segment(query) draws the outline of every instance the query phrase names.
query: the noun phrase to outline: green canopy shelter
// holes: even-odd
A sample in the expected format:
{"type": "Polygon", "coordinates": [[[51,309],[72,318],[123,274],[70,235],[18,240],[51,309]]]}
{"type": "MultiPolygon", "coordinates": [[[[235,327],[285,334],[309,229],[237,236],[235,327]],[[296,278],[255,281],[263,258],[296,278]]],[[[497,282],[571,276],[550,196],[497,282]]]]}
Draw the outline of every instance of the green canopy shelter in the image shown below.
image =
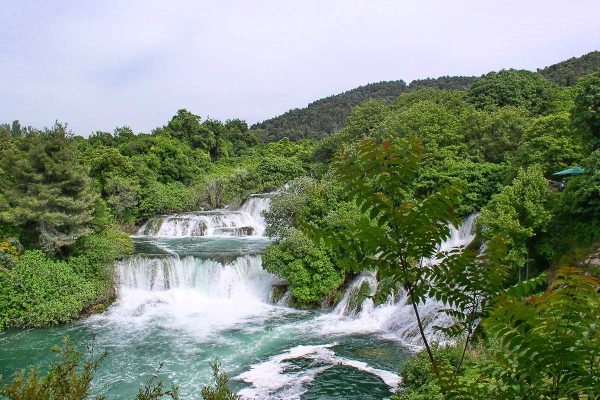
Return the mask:
{"type": "Polygon", "coordinates": [[[579,175],[583,174],[586,171],[582,168],[578,167],[571,167],[573,168],[566,169],[552,174],[552,176],[560,177],[564,176],[568,176],[579,175]]]}

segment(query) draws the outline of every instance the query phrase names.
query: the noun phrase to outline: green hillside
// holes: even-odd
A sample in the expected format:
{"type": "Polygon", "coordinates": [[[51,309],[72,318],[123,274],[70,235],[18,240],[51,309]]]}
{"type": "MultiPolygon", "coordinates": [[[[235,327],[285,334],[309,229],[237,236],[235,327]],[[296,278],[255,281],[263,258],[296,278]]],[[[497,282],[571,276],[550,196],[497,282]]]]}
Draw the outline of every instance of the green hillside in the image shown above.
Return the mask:
{"type": "Polygon", "coordinates": [[[596,72],[600,71],[600,51],[594,51],[580,57],[574,57],[562,62],[538,70],[539,73],[549,80],[561,86],[573,86],[580,77],[596,72]]]}
{"type": "Polygon", "coordinates": [[[403,93],[428,87],[453,90],[457,89],[462,90],[467,88],[475,81],[476,77],[452,77],[447,76],[434,79],[415,80],[409,86],[403,80],[393,81],[387,81],[369,84],[335,95],[324,98],[311,103],[307,107],[293,109],[281,115],[256,124],[251,127],[264,141],[276,141],[286,137],[292,140],[311,139],[320,139],[331,134],[344,126],[352,108],[368,99],[377,99],[387,103],[395,99],[403,93]]]}
{"type": "MultiPolygon", "coordinates": [[[[412,81],[408,86],[403,80],[381,82],[369,84],[312,102],[308,106],[291,110],[283,114],[253,125],[251,129],[265,141],[276,141],[286,137],[291,140],[312,139],[320,139],[331,134],[344,126],[352,108],[368,99],[376,99],[387,103],[396,98],[400,94],[425,88],[434,88],[452,90],[467,90],[478,78],[474,77],[454,76],[444,76],[437,78],[430,78],[412,81]]],[[[561,86],[573,86],[580,77],[600,70],[600,51],[594,51],[580,57],[574,57],[567,60],[538,70],[545,78],[561,86]]]]}

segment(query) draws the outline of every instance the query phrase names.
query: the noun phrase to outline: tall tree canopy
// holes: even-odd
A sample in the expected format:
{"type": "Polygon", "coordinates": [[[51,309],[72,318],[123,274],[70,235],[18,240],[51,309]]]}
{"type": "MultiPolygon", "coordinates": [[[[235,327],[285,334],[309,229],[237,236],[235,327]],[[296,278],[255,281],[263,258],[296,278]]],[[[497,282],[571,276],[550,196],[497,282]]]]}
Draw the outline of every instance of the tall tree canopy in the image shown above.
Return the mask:
{"type": "Polygon", "coordinates": [[[85,168],[75,157],[75,148],[65,126],[56,124],[53,128],[42,131],[31,131],[15,142],[15,145],[6,152],[0,161],[5,174],[4,193],[8,207],[0,212],[1,221],[20,228],[27,232],[27,237],[38,241],[43,249],[48,253],[53,253],[72,244],[80,237],[90,232],[89,225],[93,218],[94,206],[98,196],[91,190],[91,181],[85,168]]]}

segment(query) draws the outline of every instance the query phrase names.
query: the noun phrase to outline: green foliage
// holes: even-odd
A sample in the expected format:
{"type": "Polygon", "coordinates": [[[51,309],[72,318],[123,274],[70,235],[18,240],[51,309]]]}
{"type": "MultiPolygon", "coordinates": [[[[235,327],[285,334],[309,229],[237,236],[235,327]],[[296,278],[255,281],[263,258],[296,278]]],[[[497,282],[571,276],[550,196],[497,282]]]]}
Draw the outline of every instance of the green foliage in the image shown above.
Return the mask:
{"type": "Polygon", "coordinates": [[[53,260],[46,257],[41,251],[24,251],[12,269],[0,273],[0,328],[12,326],[29,327],[37,327],[65,322],[77,317],[87,306],[107,291],[107,283],[100,280],[88,280],[77,272],[86,268],[89,261],[84,257],[73,257],[65,261],[53,260]]]}
{"type": "Polygon", "coordinates": [[[403,138],[418,137],[422,140],[426,156],[434,156],[438,158],[451,157],[465,151],[465,143],[460,129],[461,121],[468,109],[461,100],[462,96],[453,92],[429,91],[425,90],[400,97],[395,105],[400,108],[389,115],[379,128],[381,136],[390,135],[403,138]],[[444,149],[443,155],[439,150],[444,149]],[[408,99],[412,103],[406,103],[408,99]],[[402,101],[406,102],[401,106],[402,101]]]}
{"type": "Polygon", "coordinates": [[[262,183],[264,188],[268,190],[273,190],[278,188],[290,180],[298,176],[302,175],[303,171],[302,164],[299,160],[291,158],[275,156],[260,159],[257,169],[257,172],[263,179],[262,183]]]}
{"type": "Polygon", "coordinates": [[[153,216],[178,211],[185,210],[190,203],[190,191],[185,185],[179,182],[162,183],[158,182],[154,182],[141,190],[142,199],[139,206],[140,215],[147,218],[153,216]]]}
{"type": "Polygon", "coordinates": [[[323,246],[316,244],[297,229],[290,228],[284,240],[268,247],[262,258],[264,269],[285,279],[295,299],[304,305],[318,304],[333,293],[344,282],[344,275],[333,263],[327,251],[323,246]]]}
{"type": "Polygon", "coordinates": [[[465,138],[468,143],[469,152],[478,159],[482,159],[488,162],[497,163],[502,163],[508,161],[509,157],[517,148],[529,121],[528,115],[526,110],[510,107],[505,107],[498,109],[488,110],[472,114],[466,120],[464,127],[465,138]]]}
{"type": "Polygon", "coordinates": [[[100,274],[103,276],[112,274],[111,264],[114,260],[133,252],[133,243],[131,239],[128,235],[113,228],[97,233],[80,238],[76,244],[74,250],[74,255],[83,256],[89,261],[89,267],[103,269],[107,271],[102,271],[94,270],[91,276],[96,276],[100,274]]]}
{"type": "Polygon", "coordinates": [[[203,400],[238,400],[241,398],[231,390],[228,385],[229,379],[227,375],[221,372],[219,363],[214,361],[211,365],[213,375],[214,385],[212,386],[208,385],[203,387],[201,393],[203,400]]]}
{"type": "Polygon", "coordinates": [[[315,101],[304,108],[291,110],[277,117],[253,125],[251,129],[266,140],[278,140],[287,136],[290,140],[313,139],[321,139],[335,132],[345,126],[348,118],[352,111],[353,107],[371,99],[385,103],[391,102],[401,94],[410,91],[415,91],[426,88],[433,88],[451,90],[465,90],[471,85],[475,78],[469,77],[450,77],[446,76],[435,79],[416,80],[409,85],[402,81],[393,81],[374,83],[358,87],[343,93],[315,101]]]}
{"type": "Polygon", "coordinates": [[[513,268],[522,268],[526,263],[531,247],[531,239],[537,234],[544,232],[552,216],[549,205],[551,200],[548,185],[543,175],[542,167],[535,165],[526,170],[520,170],[517,176],[510,186],[506,186],[500,193],[494,196],[490,202],[482,211],[478,221],[483,236],[488,239],[496,237],[506,237],[508,252],[503,262],[513,268]]]}
{"type": "Polygon", "coordinates": [[[343,127],[353,107],[369,99],[375,99],[385,101],[389,101],[395,98],[406,89],[406,84],[402,81],[392,81],[365,85],[338,95],[328,97],[309,104],[306,108],[290,110],[282,115],[254,125],[251,127],[266,140],[278,140],[287,136],[290,140],[313,139],[319,139],[336,131],[343,127]]]}
{"type": "Polygon", "coordinates": [[[49,254],[53,254],[74,243],[76,239],[90,232],[90,224],[92,220],[96,195],[92,190],[87,172],[74,156],[74,147],[66,128],[56,124],[52,129],[43,131],[32,131],[22,138],[17,138],[15,144],[0,161],[6,180],[3,184],[3,194],[8,207],[0,211],[0,221],[21,228],[25,231],[27,241],[38,244],[49,254]]]}
{"type": "Polygon", "coordinates": [[[562,112],[539,117],[532,120],[523,133],[522,139],[514,155],[513,166],[527,167],[536,164],[542,165],[544,176],[549,176],[553,173],[570,167],[579,163],[583,151],[579,139],[570,128],[570,116],[568,112],[562,112]]]}
{"type": "Polygon", "coordinates": [[[579,57],[574,57],[564,61],[539,70],[537,71],[547,79],[561,86],[572,86],[576,84],[579,78],[596,72],[600,72],[600,51],[594,51],[579,57]]]}
{"type": "Polygon", "coordinates": [[[529,398],[559,399],[568,398],[595,398],[600,392],[600,334],[597,328],[600,321],[600,301],[597,291],[600,285],[597,279],[573,268],[563,268],[556,272],[554,283],[546,293],[528,298],[519,296],[503,295],[496,300],[494,309],[485,323],[486,331],[498,341],[498,347],[493,349],[493,357],[487,369],[490,379],[490,397],[500,399],[529,398]]]}
{"type": "Polygon", "coordinates": [[[411,187],[418,176],[421,159],[421,147],[419,141],[407,140],[393,142],[385,141],[380,145],[372,140],[364,140],[355,148],[349,148],[337,155],[333,167],[337,178],[362,212],[344,229],[331,230],[312,228],[315,233],[323,236],[325,242],[334,248],[336,253],[345,256],[339,262],[344,265],[350,260],[365,269],[377,269],[379,275],[392,284],[399,282],[408,293],[424,344],[433,367],[437,365],[427,340],[417,305],[425,300],[427,294],[443,299],[456,309],[444,310],[452,316],[465,315],[465,319],[455,326],[467,331],[467,342],[474,328],[475,321],[478,317],[476,310],[481,309],[480,293],[494,273],[483,274],[476,266],[477,258],[473,253],[460,251],[438,256],[439,262],[435,268],[428,267],[424,261],[437,256],[439,245],[450,236],[449,224],[457,225],[459,221],[454,211],[458,205],[465,189],[464,183],[454,180],[438,187],[436,192],[423,197],[416,196],[411,187]],[[468,289],[473,291],[473,297],[451,292],[465,283],[471,283],[468,289]]]}
{"type": "Polygon", "coordinates": [[[587,136],[588,140],[593,140],[593,147],[597,148],[600,141],[600,72],[591,75],[581,80],[576,87],[576,94],[572,116],[574,125],[582,131],[587,136]]]}
{"type": "Polygon", "coordinates": [[[467,183],[467,189],[464,198],[457,209],[457,213],[461,216],[466,216],[482,209],[489,201],[493,194],[499,192],[505,179],[506,170],[504,166],[498,164],[483,162],[476,162],[469,160],[465,160],[445,159],[429,168],[423,169],[418,179],[417,189],[419,193],[429,193],[435,191],[435,188],[452,180],[457,178],[467,183]]]}
{"type": "Polygon", "coordinates": [[[481,109],[492,109],[496,107],[504,107],[508,106],[527,109],[532,115],[543,114],[549,110],[557,89],[553,84],[548,81],[542,76],[532,72],[523,70],[515,70],[511,69],[498,72],[492,72],[478,79],[470,88],[467,94],[467,100],[472,104],[481,109]]]}
{"type": "MultiPolygon", "coordinates": [[[[105,357],[106,353],[102,354],[98,357],[90,357],[84,358],[82,354],[73,347],[66,337],[61,347],[55,347],[51,350],[60,356],[59,360],[54,361],[50,366],[46,375],[42,375],[39,369],[33,368],[28,371],[19,371],[10,382],[0,382],[0,397],[7,400],[78,400],[91,399],[90,390],[94,372],[105,357]]],[[[97,400],[105,400],[104,396],[99,397],[93,397],[97,400]]]]}
{"type": "MultiPolygon", "coordinates": [[[[427,352],[421,351],[414,357],[408,360],[401,369],[400,374],[402,377],[402,385],[391,399],[393,400],[443,400],[444,398],[440,389],[436,382],[436,376],[431,363],[428,357],[427,352]]],[[[431,348],[437,359],[442,363],[448,364],[454,367],[458,365],[461,357],[460,351],[458,347],[450,346],[439,346],[435,345],[431,348]]]]}
{"type": "Polygon", "coordinates": [[[327,217],[329,213],[336,208],[342,197],[338,186],[326,177],[320,181],[307,177],[301,177],[290,181],[288,185],[280,190],[272,199],[270,208],[265,214],[265,219],[268,224],[266,234],[273,238],[285,236],[287,228],[298,227],[298,221],[309,221],[319,225],[343,223],[338,217],[327,217]]]}
{"type": "Polygon", "coordinates": [[[570,179],[565,191],[563,200],[566,210],[571,214],[583,219],[596,219],[600,217],[600,150],[596,150],[585,160],[584,164],[586,172],[582,175],[570,179]]]}
{"type": "Polygon", "coordinates": [[[117,220],[122,223],[129,224],[134,223],[137,218],[137,211],[139,204],[139,200],[141,193],[141,187],[135,178],[125,177],[118,175],[113,175],[108,178],[105,185],[106,201],[111,207],[117,220]]]}

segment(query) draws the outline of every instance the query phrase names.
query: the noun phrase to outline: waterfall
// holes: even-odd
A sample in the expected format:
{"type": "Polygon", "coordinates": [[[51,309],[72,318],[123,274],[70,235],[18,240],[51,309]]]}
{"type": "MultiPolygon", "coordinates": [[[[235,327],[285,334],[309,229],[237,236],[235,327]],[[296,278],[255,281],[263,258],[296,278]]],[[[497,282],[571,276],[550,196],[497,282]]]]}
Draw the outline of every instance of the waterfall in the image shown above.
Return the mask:
{"type": "Polygon", "coordinates": [[[372,271],[368,271],[363,273],[354,279],[350,285],[346,290],[341,300],[335,308],[333,312],[338,315],[355,315],[362,310],[367,310],[372,308],[373,303],[372,298],[376,292],[378,284],[376,277],[376,272],[372,271]]]}
{"type": "Polygon", "coordinates": [[[263,212],[269,209],[271,201],[272,194],[263,194],[261,195],[253,195],[248,198],[244,204],[240,207],[239,211],[248,215],[254,220],[255,224],[255,231],[257,235],[263,235],[266,228],[266,223],[263,216],[263,212]]]}
{"type": "MultiPolygon", "coordinates": [[[[376,272],[368,272],[360,275],[348,286],[341,300],[332,312],[333,315],[343,316],[347,323],[344,329],[362,331],[369,327],[371,331],[380,331],[389,332],[392,336],[409,344],[418,345],[422,344],[412,305],[406,291],[402,290],[394,295],[389,297],[386,303],[375,306],[371,297],[375,294],[377,287],[376,272]],[[369,296],[365,296],[365,292],[360,295],[361,287],[363,292],[370,288],[369,296]],[[356,301],[361,302],[358,306],[356,301]]],[[[438,312],[444,308],[448,308],[445,304],[429,297],[425,302],[419,304],[418,309],[424,323],[426,336],[432,341],[443,342],[448,339],[432,327],[437,326],[448,326],[452,323],[452,319],[444,313],[438,312]]],[[[474,240],[473,227],[477,214],[471,214],[459,228],[451,226],[451,235],[445,242],[440,245],[440,251],[446,251],[461,246],[466,246],[474,240]]]]}
{"type": "Polygon", "coordinates": [[[262,212],[268,209],[270,202],[270,194],[251,195],[238,210],[233,211],[224,209],[202,212],[184,213],[152,218],[137,231],[139,236],[163,237],[165,238],[211,236],[263,236],[266,226],[262,212]]]}
{"type": "Polygon", "coordinates": [[[174,323],[188,324],[199,323],[209,326],[219,323],[229,326],[249,316],[255,316],[263,314],[271,301],[273,287],[282,283],[280,279],[262,269],[261,256],[254,250],[263,246],[265,225],[262,212],[270,206],[270,195],[251,195],[237,211],[224,209],[169,215],[152,219],[140,228],[134,240],[143,246],[155,246],[164,251],[162,255],[138,253],[117,263],[118,301],[111,311],[112,318],[128,320],[147,317],[163,318],[170,317],[174,323]]]}
{"type": "Polygon", "coordinates": [[[119,286],[123,289],[135,289],[149,291],[167,291],[173,289],[192,289],[209,296],[229,298],[240,292],[250,293],[262,301],[269,301],[272,286],[281,282],[272,275],[264,271],[261,266],[261,256],[239,256],[229,263],[221,262],[210,259],[204,259],[190,256],[181,258],[169,257],[155,257],[135,256],[119,263],[117,270],[119,286]]]}
{"type": "Polygon", "coordinates": [[[280,279],[262,269],[261,264],[261,257],[257,255],[236,257],[228,261],[219,261],[190,256],[178,258],[170,256],[158,257],[150,257],[143,255],[136,255],[120,262],[117,267],[118,300],[108,315],[109,320],[120,323],[124,322],[144,325],[148,319],[160,321],[165,320],[169,327],[173,327],[200,334],[227,329],[249,318],[259,317],[268,312],[270,298],[273,286],[281,283],[280,279]]]}
{"type": "Polygon", "coordinates": [[[473,213],[466,218],[461,225],[457,228],[451,225],[450,227],[451,231],[451,237],[441,244],[440,250],[445,251],[461,246],[466,246],[470,244],[473,240],[475,236],[474,233],[474,227],[475,223],[478,213],[473,213]]]}

